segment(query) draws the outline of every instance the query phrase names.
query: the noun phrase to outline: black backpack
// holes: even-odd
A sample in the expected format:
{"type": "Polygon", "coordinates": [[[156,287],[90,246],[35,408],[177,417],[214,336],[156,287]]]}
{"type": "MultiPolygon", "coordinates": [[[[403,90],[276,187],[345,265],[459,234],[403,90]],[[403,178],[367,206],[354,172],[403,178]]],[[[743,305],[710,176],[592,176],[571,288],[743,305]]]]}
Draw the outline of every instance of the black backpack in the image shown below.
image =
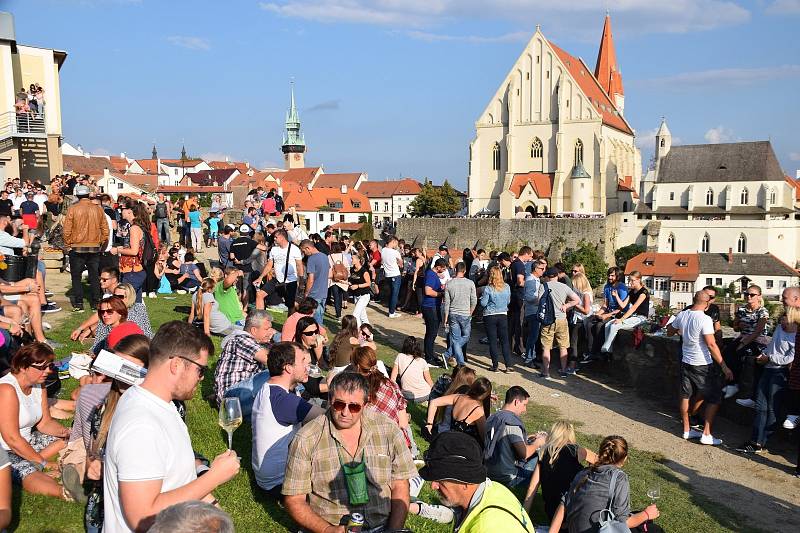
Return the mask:
{"type": "Polygon", "coordinates": [[[155,246],[151,235],[149,231],[143,231],[143,243],[142,256],[141,260],[143,265],[149,265],[154,263],[156,259],[157,255],[157,251],[155,246]]]}
{"type": "Polygon", "coordinates": [[[539,305],[537,314],[541,325],[544,326],[549,326],[555,322],[555,311],[553,302],[550,296],[551,291],[547,284],[543,283],[544,290],[542,295],[539,300],[539,305]]]}
{"type": "Polygon", "coordinates": [[[156,219],[163,219],[168,217],[168,212],[166,203],[162,202],[156,203],[155,214],[156,219]]]}

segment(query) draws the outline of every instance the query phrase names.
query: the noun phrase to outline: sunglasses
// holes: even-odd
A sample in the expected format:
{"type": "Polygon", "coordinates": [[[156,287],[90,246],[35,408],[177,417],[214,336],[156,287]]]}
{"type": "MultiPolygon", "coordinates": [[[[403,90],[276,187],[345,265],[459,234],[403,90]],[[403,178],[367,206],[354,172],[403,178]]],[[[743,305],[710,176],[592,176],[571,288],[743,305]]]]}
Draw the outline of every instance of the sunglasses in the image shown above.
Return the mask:
{"type": "Polygon", "coordinates": [[[100,281],[111,281],[111,278],[105,278],[102,276],[100,276],[100,281]]]}
{"type": "Polygon", "coordinates": [[[580,273],[580,271],[578,270],[572,270],[571,273],[576,274],[576,273],[580,273]]]}
{"type": "Polygon", "coordinates": [[[112,309],[98,309],[98,313],[101,315],[107,315],[115,313],[116,311],[112,309]]]}
{"type": "Polygon", "coordinates": [[[319,333],[319,329],[314,329],[316,330],[308,331],[304,331],[303,330],[302,335],[307,336],[311,336],[315,335],[319,333]]]}
{"type": "Polygon", "coordinates": [[[759,294],[755,293],[745,293],[745,296],[749,298],[750,297],[755,297],[760,296],[759,294]]]}
{"type": "Polygon", "coordinates": [[[361,410],[363,406],[357,403],[349,403],[339,400],[334,400],[332,404],[333,409],[338,412],[343,412],[346,407],[351,414],[358,414],[361,410]]]}
{"type": "Polygon", "coordinates": [[[208,366],[199,363],[189,358],[179,355],[177,356],[170,357],[170,359],[174,358],[178,358],[189,362],[198,367],[200,380],[204,378],[205,373],[208,369],[208,366]]]}

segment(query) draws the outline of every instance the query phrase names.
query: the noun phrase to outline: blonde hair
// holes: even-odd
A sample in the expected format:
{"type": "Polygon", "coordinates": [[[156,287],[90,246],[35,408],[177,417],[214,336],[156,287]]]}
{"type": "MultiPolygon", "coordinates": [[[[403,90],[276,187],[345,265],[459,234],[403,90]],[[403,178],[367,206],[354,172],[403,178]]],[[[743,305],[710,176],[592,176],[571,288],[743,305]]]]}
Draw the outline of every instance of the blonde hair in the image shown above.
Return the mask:
{"type": "Polygon", "coordinates": [[[195,299],[195,306],[197,310],[197,317],[202,319],[204,309],[202,298],[203,294],[209,292],[213,292],[217,282],[211,277],[207,277],[202,280],[199,290],[197,290],[194,297],[195,299]]]}
{"type": "Polygon", "coordinates": [[[796,325],[800,324],[800,308],[794,307],[788,307],[786,310],[786,315],[787,323],[796,325]]]}
{"type": "Polygon", "coordinates": [[[223,280],[225,276],[224,272],[219,268],[218,267],[214,267],[210,269],[209,273],[209,277],[215,281],[215,282],[219,282],[223,280]]]}
{"type": "Polygon", "coordinates": [[[120,283],[114,290],[120,289],[124,291],[126,295],[124,299],[125,306],[129,308],[135,303],[136,299],[136,290],[131,284],[127,283],[120,283]]]}
{"type": "Polygon", "coordinates": [[[577,269],[580,273],[581,274],[585,276],[586,272],[585,267],[582,263],[575,263],[572,268],[575,269],[577,269]]]}
{"type": "Polygon", "coordinates": [[[587,292],[592,292],[592,288],[590,283],[588,279],[585,274],[578,272],[580,273],[573,274],[572,278],[573,286],[580,295],[587,292]]]}
{"type": "Polygon", "coordinates": [[[562,449],[569,444],[574,444],[576,440],[575,435],[574,427],[571,423],[564,421],[557,421],[553,424],[544,446],[546,451],[549,455],[549,464],[553,465],[557,459],[562,449]]]}
{"type": "Polygon", "coordinates": [[[500,267],[496,265],[489,268],[488,281],[488,285],[498,291],[503,291],[505,284],[500,267]]]}

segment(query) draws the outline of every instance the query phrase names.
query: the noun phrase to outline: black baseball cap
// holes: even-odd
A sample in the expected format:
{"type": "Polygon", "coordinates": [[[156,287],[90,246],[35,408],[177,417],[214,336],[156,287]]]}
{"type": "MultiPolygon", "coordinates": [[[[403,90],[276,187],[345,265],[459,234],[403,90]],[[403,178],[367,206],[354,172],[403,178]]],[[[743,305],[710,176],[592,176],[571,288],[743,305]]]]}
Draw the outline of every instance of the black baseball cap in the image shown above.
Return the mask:
{"type": "Polygon", "coordinates": [[[428,481],[450,480],[470,484],[479,484],[485,482],[487,475],[487,470],[483,463],[483,451],[475,438],[462,432],[449,431],[438,434],[425,455],[425,466],[420,469],[419,473],[422,478],[428,481]]]}

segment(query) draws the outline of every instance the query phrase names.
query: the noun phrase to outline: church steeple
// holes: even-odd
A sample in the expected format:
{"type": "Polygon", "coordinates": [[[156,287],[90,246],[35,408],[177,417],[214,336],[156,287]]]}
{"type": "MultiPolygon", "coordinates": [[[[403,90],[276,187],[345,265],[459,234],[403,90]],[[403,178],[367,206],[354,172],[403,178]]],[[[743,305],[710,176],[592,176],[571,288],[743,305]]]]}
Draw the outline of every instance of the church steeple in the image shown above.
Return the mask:
{"type": "Polygon", "coordinates": [[[602,36],[596,64],[595,77],[614,103],[621,115],[624,110],[624,92],[621,74],[617,64],[616,56],[611,27],[610,15],[606,14],[602,36]]]}
{"type": "Polygon", "coordinates": [[[157,161],[158,157],[157,151],[156,147],[155,142],[152,149],[152,159],[157,161]]]}
{"type": "Polygon", "coordinates": [[[304,168],[304,155],[306,148],[304,137],[300,130],[301,125],[295,102],[294,89],[294,83],[292,80],[291,85],[291,98],[290,107],[287,113],[285,122],[286,130],[283,137],[283,141],[282,150],[284,154],[286,166],[287,169],[300,168],[304,168]]]}

